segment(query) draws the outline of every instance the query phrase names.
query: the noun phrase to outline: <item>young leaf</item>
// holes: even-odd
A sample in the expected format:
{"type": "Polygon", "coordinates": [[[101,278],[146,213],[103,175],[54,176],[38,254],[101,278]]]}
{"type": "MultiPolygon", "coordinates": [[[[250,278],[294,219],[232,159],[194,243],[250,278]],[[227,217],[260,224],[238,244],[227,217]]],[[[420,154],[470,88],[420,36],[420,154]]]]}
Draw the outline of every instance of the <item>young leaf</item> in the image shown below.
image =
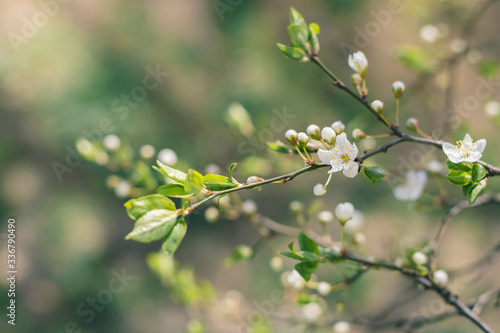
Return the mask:
{"type": "MultiPolygon", "coordinates": [[[[314,54],[316,55],[318,54],[320,50],[320,46],[318,37],[316,32],[312,25],[312,23],[309,27],[309,35],[308,39],[311,44],[312,49],[314,54]]],[[[318,29],[319,32],[319,26],[316,25],[318,29]]]]}
{"type": "Polygon", "coordinates": [[[174,202],[168,198],[162,195],[158,194],[154,194],[135,199],[131,199],[124,204],[128,215],[133,219],[136,220],[145,214],[149,211],[157,209],[164,209],[168,210],[175,211],[176,209],[174,202]]]}
{"type": "Polygon", "coordinates": [[[321,34],[320,33],[320,26],[316,23],[311,23],[310,25],[309,23],[309,28],[317,35],[321,34]]]}
{"type": "Polygon", "coordinates": [[[168,177],[182,184],[185,182],[187,175],[183,172],[179,170],[173,168],[167,165],[166,165],[159,161],[157,161],[157,165],[158,164],[160,168],[153,166],[154,169],[164,174],[168,177]]]}
{"type": "Polygon", "coordinates": [[[156,193],[160,194],[164,196],[171,197],[180,198],[184,198],[192,196],[194,194],[186,192],[183,185],[179,184],[166,184],[168,185],[163,185],[157,188],[156,193]]]}
{"type": "Polygon", "coordinates": [[[309,36],[309,32],[308,28],[303,26],[304,25],[290,25],[288,28],[288,33],[292,42],[292,46],[296,46],[306,51],[310,51],[310,46],[308,43],[309,36]]]}
{"type": "Polygon", "coordinates": [[[472,177],[471,178],[472,182],[477,182],[484,178],[485,177],[487,173],[486,169],[482,165],[478,163],[474,163],[473,166],[471,175],[472,177]]]}
{"type": "Polygon", "coordinates": [[[470,183],[468,184],[463,186],[462,189],[463,195],[466,196],[471,188],[473,184],[474,183],[470,183]]]}
{"type": "Polygon", "coordinates": [[[180,218],[170,232],[163,241],[162,247],[165,252],[169,255],[173,254],[176,250],[180,244],[184,237],[187,231],[187,225],[184,219],[180,218]]]}
{"type": "Polygon", "coordinates": [[[378,181],[382,179],[386,176],[385,171],[383,168],[377,167],[365,167],[364,169],[364,173],[368,179],[372,184],[373,185],[378,181]]]}
{"type": "Polygon", "coordinates": [[[469,172],[472,170],[472,166],[470,163],[466,162],[464,162],[454,163],[449,160],[446,161],[449,170],[451,171],[455,170],[459,170],[467,172],[469,172]]]}
{"type": "Polygon", "coordinates": [[[304,24],[305,26],[305,21],[303,17],[297,10],[292,7],[290,7],[290,23],[293,25],[300,25],[304,24]]]}
{"type": "Polygon", "coordinates": [[[232,163],[229,168],[229,174],[231,179],[233,183],[238,184],[239,184],[233,176],[233,171],[237,164],[238,163],[232,163]]]}
{"type": "Polygon", "coordinates": [[[307,55],[304,50],[298,47],[291,46],[287,46],[283,44],[279,43],[277,43],[277,45],[286,58],[293,60],[304,62],[308,62],[308,58],[307,55]]]}
{"type": "Polygon", "coordinates": [[[280,153],[289,154],[292,152],[291,148],[279,140],[278,140],[274,142],[267,142],[266,144],[270,149],[280,153]]]}
{"type": "Polygon", "coordinates": [[[298,236],[299,245],[301,250],[304,251],[313,252],[311,253],[319,254],[319,250],[317,244],[307,236],[304,232],[300,232],[298,236]]]}
{"type": "Polygon", "coordinates": [[[468,198],[469,205],[474,203],[478,197],[482,192],[484,188],[481,184],[476,184],[472,186],[472,187],[468,192],[467,196],[468,198]]]}
{"type": "Polygon", "coordinates": [[[213,174],[209,174],[204,176],[204,182],[205,186],[208,190],[215,191],[219,191],[237,187],[237,184],[233,183],[231,179],[227,177],[221,175],[213,174]]]}
{"type": "Polygon", "coordinates": [[[139,218],[136,222],[133,230],[124,239],[132,239],[137,241],[146,243],[160,239],[166,236],[172,229],[178,217],[178,211],[167,210],[165,209],[156,209],[148,212],[139,218]]]}
{"type": "Polygon", "coordinates": [[[318,262],[303,262],[296,264],[294,267],[297,272],[307,281],[309,281],[311,277],[311,276],[316,270],[318,266],[318,262]]]}
{"type": "Polygon", "coordinates": [[[192,169],[189,169],[187,175],[186,180],[184,186],[186,192],[196,194],[203,188],[204,183],[204,179],[202,175],[198,172],[192,169]]]}
{"type": "Polygon", "coordinates": [[[454,185],[461,186],[468,185],[471,181],[471,175],[464,171],[460,170],[453,170],[445,177],[448,181],[454,185]]]}

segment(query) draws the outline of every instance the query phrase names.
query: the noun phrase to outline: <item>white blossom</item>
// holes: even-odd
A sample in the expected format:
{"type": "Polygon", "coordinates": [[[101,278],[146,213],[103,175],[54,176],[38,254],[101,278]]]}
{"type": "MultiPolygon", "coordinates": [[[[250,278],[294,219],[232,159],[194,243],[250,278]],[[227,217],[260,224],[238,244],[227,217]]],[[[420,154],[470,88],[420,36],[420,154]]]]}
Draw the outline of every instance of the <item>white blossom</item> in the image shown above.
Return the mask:
{"type": "Polygon", "coordinates": [[[109,134],[111,135],[106,135],[103,140],[103,146],[108,150],[114,152],[112,151],[117,151],[120,147],[121,146],[121,142],[118,136],[114,135],[115,134],[109,134]]]}
{"type": "Polygon", "coordinates": [[[444,169],[444,165],[440,162],[436,160],[431,160],[427,165],[427,170],[431,172],[431,173],[438,174],[444,169]]]}
{"type": "Polygon", "coordinates": [[[332,123],[331,127],[336,133],[338,135],[345,131],[345,125],[341,122],[343,121],[334,121],[336,122],[332,123]]]}
{"type": "Polygon", "coordinates": [[[384,107],[384,103],[382,101],[378,100],[374,100],[371,104],[371,108],[375,111],[380,114],[382,113],[384,107]]]}
{"type": "Polygon", "coordinates": [[[436,41],[439,38],[440,34],[439,30],[436,26],[428,24],[429,25],[425,25],[420,29],[419,36],[421,40],[431,43],[436,41]]]}
{"type": "Polygon", "coordinates": [[[313,189],[313,192],[315,196],[321,196],[325,195],[327,191],[324,185],[322,184],[316,184],[313,189]]]}
{"type": "Polygon", "coordinates": [[[146,144],[147,145],[143,145],[140,149],[140,153],[141,157],[145,159],[149,159],[153,157],[155,155],[156,151],[156,150],[152,145],[146,144]]]}
{"type": "Polygon", "coordinates": [[[496,101],[492,100],[493,101],[488,101],[484,106],[484,110],[487,115],[491,117],[495,117],[499,115],[500,113],[500,103],[496,101]]]}
{"type": "Polygon", "coordinates": [[[322,129],[321,135],[322,137],[327,143],[332,144],[333,144],[334,140],[336,136],[336,133],[333,128],[329,127],[326,127],[322,129]]]}
{"type": "Polygon", "coordinates": [[[174,165],[177,163],[178,159],[176,153],[171,149],[165,148],[167,149],[162,149],[158,154],[158,160],[163,163],[167,165],[174,165]]]}
{"type": "Polygon", "coordinates": [[[333,333],[347,333],[351,332],[351,328],[350,324],[344,321],[338,321],[333,327],[333,333]]]}
{"type": "Polygon", "coordinates": [[[325,224],[330,222],[333,221],[334,217],[333,213],[329,211],[322,211],[318,213],[318,218],[321,223],[325,223],[325,224]]]}
{"type": "Polygon", "coordinates": [[[347,233],[354,233],[360,230],[364,223],[364,215],[361,211],[357,210],[355,210],[352,217],[346,225],[345,224],[344,231],[347,233]]]}
{"type": "Polygon", "coordinates": [[[242,203],[241,208],[241,209],[244,214],[251,215],[256,213],[257,211],[257,204],[251,199],[247,199],[242,203]]]}
{"type": "Polygon", "coordinates": [[[368,61],[366,57],[362,51],[359,51],[349,55],[348,62],[349,66],[356,72],[360,74],[362,74],[366,72],[368,65],[368,61]]]}
{"type": "Polygon", "coordinates": [[[128,181],[122,180],[117,184],[115,188],[115,192],[116,196],[120,198],[124,198],[128,196],[131,189],[131,187],[128,181]]]}
{"type": "Polygon", "coordinates": [[[412,255],[412,259],[415,264],[418,265],[423,265],[427,263],[428,259],[427,257],[424,253],[417,251],[412,255]]]}
{"type": "Polygon", "coordinates": [[[469,134],[466,134],[463,140],[457,141],[455,145],[447,142],[443,144],[442,148],[444,152],[452,163],[467,162],[475,162],[479,161],[481,157],[487,143],[485,139],[481,139],[475,142],[474,143],[472,139],[469,134]]]}
{"type": "Polygon", "coordinates": [[[342,133],[337,137],[335,146],[331,150],[327,150],[319,149],[317,153],[322,162],[327,164],[331,164],[332,168],[327,172],[330,173],[337,172],[342,170],[345,176],[351,178],[355,177],[358,173],[359,165],[353,160],[357,157],[358,151],[356,144],[351,144],[347,139],[345,133],[342,133]]]}
{"type": "Polygon", "coordinates": [[[317,287],[317,290],[319,294],[325,296],[329,294],[332,288],[332,286],[327,282],[320,282],[317,287]]]}
{"type": "MultiPolygon", "coordinates": [[[[301,213],[304,209],[304,205],[302,202],[294,200],[290,202],[289,207],[292,212],[292,213],[296,214],[301,213]]],[[[322,186],[324,185],[318,184],[322,186]]]]}
{"type": "Polygon", "coordinates": [[[352,218],[354,214],[354,206],[349,202],[344,202],[346,203],[341,203],[336,206],[335,211],[335,215],[339,221],[344,222],[348,221],[348,220],[352,219],[352,218]]]}
{"type": "Polygon", "coordinates": [[[293,145],[293,146],[297,145],[297,135],[298,135],[296,131],[292,129],[290,129],[285,132],[285,137],[289,143],[293,145]]]}
{"type": "Polygon", "coordinates": [[[218,218],[220,214],[219,209],[215,207],[210,207],[206,209],[204,215],[206,220],[211,223],[215,222],[218,218]]]}
{"type": "Polygon", "coordinates": [[[313,322],[319,319],[323,313],[323,309],[322,308],[318,303],[312,302],[307,304],[302,307],[302,313],[303,315],[308,321],[313,322]]]}
{"type": "Polygon", "coordinates": [[[418,199],[421,195],[424,189],[425,185],[427,181],[427,173],[422,170],[419,171],[411,170],[406,173],[406,182],[403,184],[394,187],[393,192],[395,198],[400,201],[414,201],[418,199]]]}
{"type": "Polygon", "coordinates": [[[448,283],[449,277],[448,279],[448,274],[443,270],[438,270],[434,272],[433,277],[435,283],[440,286],[444,286],[448,283]]]}
{"type": "Polygon", "coordinates": [[[287,274],[286,279],[287,284],[291,287],[295,289],[302,289],[305,285],[305,281],[303,277],[295,270],[293,270],[287,274]]]}
{"type": "Polygon", "coordinates": [[[320,127],[314,124],[312,124],[308,126],[306,131],[307,135],[309,135],[310,138],[317,140],[321,139],[321,132],[320,127]]]}
{"type": "Polygon", "coordinates": [[[283,260],[281,257],[277,256],[273,256],[270,260],[270,265],[273,270],[277,272],[281,271],[283,268],[283,260]]]}

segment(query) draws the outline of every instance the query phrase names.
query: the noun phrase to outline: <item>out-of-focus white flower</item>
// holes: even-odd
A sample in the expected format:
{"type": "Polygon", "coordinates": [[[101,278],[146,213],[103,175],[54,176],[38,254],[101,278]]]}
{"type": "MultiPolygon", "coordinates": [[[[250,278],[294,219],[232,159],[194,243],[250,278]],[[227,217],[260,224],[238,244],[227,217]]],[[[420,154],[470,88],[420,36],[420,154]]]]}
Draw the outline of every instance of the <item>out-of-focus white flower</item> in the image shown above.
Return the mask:
{"type": "Polygon", "coordinates": [[[384,103],[382,101],[378,100],[374,100],[371,104],[371,108],[379,114],[381,114],[383,113],[384,103]]]}
{"type": "Polygon", "coordinates": [[[439,174],[444,169],[444,165],[440,162],[436,160],[431,160],[427,165],[427,170],[432,173],[437,174],[439,174]]]}
{"type": "Polygon", "coordinates": [[[94,147],[93,147],[92,143],[85,138],[81,137],[82,138],[78,138],[76,142],[76,147],[79,153],[85,155],[87,155],[91,153],[94,147]]]}
{"type": "Polygon", "coordinates": [[[324,141],[330,144],[333,144],[336,134],[333,128],[329,127],[324,127],[322,130],[321,134],[324,141]]]}
{"type": "Polygon", "coordinates": [[[403,267],[404,263],[405,263],[405,259],[401,257],[397,257],[394,262],[394,265],[398,267],[403,267]]]}
{"type": "Polygon", "coordinates": [[[361,140],[359,144],[360,144],[361,150],[371,150],[375,148],[376,146],[376,139],[375,139],[371,137],[367,137],[362,140],[361,140]]]}
{"type": "Polygon", "coordinates": [[[156,150],[152,145],[146,144],[147,145],[143,145],[140,149],[140,156],[145,159],[149,159],[153,157],[155,155],[156,151],[156,150]]]}
{"type": "Polygon", "coordinates": [[[323,309],[322,308],[318,303],[312,302],[302,306],[302,313],[306,320],[313,322],[319,319],[323,313],[323,309]]]}
{"type": "Polygon", "coordinates": [[[334,217],[333,213],[329,211],[322,211],[318,213],[318,220],[322,223],[326,224],[327,223],[331,223],[329,222],[333,221],[334,217]]]}
{"type": "Polygon", "coordinates": [[[327,282],[323,282],[325,281],[321,282],[320,282],[317,287],[317,290],[319,294],[325,296],[329,294],[332,288],[332,286],[327,282]]]}
{"type": "Polygon", "coordinates": [[[364,244],[366,241],[366,235],[363,233],[362,233],[359,232],[354,235],[354,242],[357,244],[364,244]]]}
{"type": "Polygon", "coordinates": [[[354,160],[357,156],[358,152],[358,149],[355,144],[351,144],[347,139],[345,133],[342,133],[337,137],[335,146],[331,150],[327,150],[319,149],[317,153],[319,158],[322,162],[327,164],[331,164],[332,168],[327,172],[330,173],[337,172],[343,170],[343,174],[347,177],[352,178],[358,174],[359,166],[354,160]]]}
{"type": "Polygon", "coordinates": [[[111,134],[110,135],[106,135],[103,140],[103,144],[104,148],[110,151],[116,151],[120,148],[121,144],[121,142],[117,135],[111,134]]]}
{"type": "Polygon", "coordinates": [[[404,94],[405,90],[405,84],[401,81],[396,81],[392,84],[392,88],[395,98],[398,99],[404,94]]]}
{"type": "Polygon", "coordinates": [[[109,159],[109,155],[104,151],[100,151],[96,154],[95,158],[95,162],[100,165],[105,165],[108,163],[109,159]]]}
{"type": "Polygon", "coordinates": [[[427,173],[422,170],[419,171],[411,170],[406,173],[406,183],[399,185],[394,187],[393,192],[395,198],[400,201],[414,201],[418,199],[421,195],[424,189],[425,185],[427,181],[427,173]]]}
{"type": "Polygon", "coordinates": [[[476,49],[471,49],[467,54],[467,58],[468,62],[472,64],[476,64],[480,61],[481,61],[483,57],[481,52],[480,51],[476,49]]]}
{"type": "Polygon", "coordinates": [[[205,167],[205,173],[208,174],[217,174],[221,172],[220,168],[217,164],[211,163],[205,167]]]}
{"type": "Polygon", "coordinates": [[[273,256],[270,260],[270,266],[274,271],[278,272],[282,270],[283,268],[283,260],[281,257],[277,256],[273,256]]]}
{"type": "Polygon", "coordinates": [[[443,287],[447,284],[449,279],[448,276],[447,272],[443,270],[438,270],[434,272],[433,276],[434,282],[438,285],[443,287]]]}
{"type": "Polygon", "coordinates": [[[485,104],[484,109],[485,113],[489,116],[491,117],[495,117],[499,115],[500,113],[500,103],[496,101],[489,101],[485,104]]]}
{"type": "Polygon", "coordinates": [[[420,29],[419,36],[421,40],[431,43],[436,41],[440,36],[440,34],[439,30],[436,26],[429,24],[430,25],[425,25],[420,29]]]}
{"type": "Polygon", "coordinates": [[[354,233],[360,230],[364,223],[364,215],[361,211],[357,210],[355,210],[352,217],[346,225],[345,224],[344,231],[347,233],[354,233]]]}
{"type": "Polygon", "coordinates": [[[241,292],[240,292],[236,290],[229,290],[219,304],[221,312],[227,315],[236,315],[239,311],[241,305],[242,297],[243,299],[241,292]]]}
{"type": "Polygon", "coordinates": [[[128,196],[131,189],[131,187],[128,181],[122,180],[116,185],[115,190],[115,195],[120,198],[124,198],[128,196]]]}
{"type": "Polygon", "coordinates": [[[288,142],[293,146],[297,145],[298,141],[297,135],[298,137],[298,135],[296,131],[292,129],[290,129],[285,132],[285,137],[288,142]]]}
{"type": "Polygon", "coordinates": [[[206,220],[211,223],[216,222],[219,217],[220,213],[218,208],[214,207],[210,207],[206,209],[204,215],[206,220]]]}
{"type": "Polygon", "coordinates": [[[349,65],[353,70],[361,75],[365,74],[368,66],[368,61],[366,57],[362,51],[359,51],[349,55],[348,62],[349,65]]]}
{"type": "Polygon", "coordinates": [[[167,149],[162,149],[158,154],[158,160],[163,163],[167,165],[174,165],[177,163],[178,159],[176,153],[171,149],[165,148],[167,149]]]}
{"type": "Polygon", "coordinates": [[[338,321],[333,327],[333,333],[347,333],[351,332],[351,328],[350,324],[344,321],[338,321]]]}
{"type": "MultiPolygon", "coordinates": [[[[301,213],[304,209],[304,205],[302,202],[294,200],[290,202],[289,207],[292,213],[297,214],[301,213]]],[[[320,185],[322,186],[323,185],[319,184],[320,185]]]]}
{"type": "Polygon", "coordinates": [[[321,132],[320,127],[314,124],[312,124],[308,126],[306,132],[309,137],[315,140],[320,140],[321,138],[321,132]]]}
{"type": "Polygon", "coordinates": [[[241,206],[241,209],[244,214],[248,215],[252,215],[256,213],[257,211],[257,205],[254,200],[250,199],[245,199],[247,200],[244,200],[241,206]]]}
{"type": "Polygon", "coordinates": [[[466,41],[460,38],[454,38],[450,43],[450,48],[453,52],[458,53],[462,53],[466,48],[467,46],[466,41]]]}
{"type": "Polygon", "coordinates": [[[444,152],[452,163],[467,162],[475,162],[479,161],[481,157],[487,143],[485,139],[481,139],[475,142],[474,143],[469,134],[466,134],[463,140],[457,141],[455,145],[447,142],[443,144],[442,148],[444,152]]]}
{"type": "Polygon", "coordinates": [[[426,264],[428,259],[426,255],[424,253],[417,251],[412,256],[412,261],[417,265],[422,265],[426,264]]]}
{"type": "Polygon", "coordinates": [[[306,282],[303,278],[296,270],[291,270],[286,277],[286,281],[288,285],[289,286],[295,289],[300,289],[304,288],[306,282]]]}
{"type": "Polygon", "coordinates": [[[313,189],[313,192],[315,196],[321,196],[325,195],[327,191],[324,185],[322,184],[316,184],[313,189]]]}
{"type": "Polygon", "coordinates": [[[331,127],[336,133],[338,135],[345,131],[345,125],[341,122],[343,121],[334,121],[336,122],[332,123],[331,127]]]}
{"type": "Polygon", "coordinates": [[[343,224],[352,218],[354,214],[354,206],[349,202],[344,202],[346,203],[341,203],[336,206],[335,211],[335,215],[338,220],[343,224]]]}

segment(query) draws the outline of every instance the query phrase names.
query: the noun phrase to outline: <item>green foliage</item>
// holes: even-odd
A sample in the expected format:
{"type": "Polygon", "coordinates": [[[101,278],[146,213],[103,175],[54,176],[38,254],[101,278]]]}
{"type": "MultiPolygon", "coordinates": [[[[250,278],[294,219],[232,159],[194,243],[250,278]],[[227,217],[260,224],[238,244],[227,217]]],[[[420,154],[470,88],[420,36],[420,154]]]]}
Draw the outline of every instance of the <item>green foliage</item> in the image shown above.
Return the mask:
{"type": "Polygon", "coordinates": [[[229,178],[221,175],[213,174],[209,174],[204,176],[204,184],[207,189],[213,191],[220,191],[230,189],[238,186],[238,184],[235,184],[232,179],[229,178]]]}
{"type": "Polygon", "coordinates": [[[272,142],[267,142],[266,145],[272,150],[281,153],[285,154],[289,154],[293,152],[293,149],[285,144],[279,140],[272,142]]]}
{"type": "Polygon", "coordinates": [[[135,199],[131,199],[124,204],[128,215],[134,220],[136,220],[145,214],[149,211],[157,209],[175,210],[176,207],[173,201],[162,195],[158,194],[150,195],[135,199]]]}
{"type": "Polygon", "coordinates": [[[493,78],[497,76],[500,71],[500,65],[498,61],[494,60],[485,60],[480,63],[478,67],[479,73],[482,76],[486,78],[493,78]]]}
{"type": "Polygon", "coordinates": [[[454,185],[460,186],[464,186],[470,183],[472,178],[471,175],[467,172],[460,170],[452,170],[454,171],[450,171],[450,172],[446,177],[447,180],[454,185]]]}
{"type": "Polygon", "coordinates": [[[418,74],[424,75],[428,75],[433,73],[433,63],[432,59],[428,53],[423,49],[419,47],[414,45],[404,44],[397,47],[395,51],[395,55],[398,60],[409,69],[413,71],[418,74]]]}
{"type": "Polygon", "coordinates": [[[373,185],[377,182],[383,179],[386,175],[385,171],[383,168],[377,167],[364,167],[363,170],[365,175],[372,184],[373,185]]]}
{"type": "Polygon", "coordinates": [[[189,169],[187,175],[186,180],[184,185],[186,192],[195,194],[199,193],[204,186],[204,177],[198,172],[192,169],[189,169]]]}
{"type": "Polygon", "coordinates": [[[170,232],[165,238],[163,242],[162,247],[165,252],[170,255],[175,252],[182,241],[187,231],[187,224],[183,218],[179,218],[177,222],[170,232]]]}
{"type": "Polygon", "coordinates": [[[457,163],[453,163],[447,159],[447,165],[450,172],[445,178],[454,185],[458,186],[462,186],[462,192],[464,196],[466,196],[469,204],[473,204],[486,187],[486,182],[482,180],[487,176],[487,171],[484,166],[478,163],[471,163],[465,162],[457,163]]]}
{"type": "Polygon", "coordinates": [[[166,196],[176,198],[187,198],[193,196],[193,194],[186,191],[183,184],[167,184],[161,186],[157,188],[156,193],[166,196]]]}
{"type": "Polygon", "coordinates": [[[319,246],[302,231],[298,236],[299,246],[301,251],[295,251],[293,242],[287,245],[291,252],[279,252],[283,255],[290,258],[301,261],[301,263],[296,264],[295,268],[300,275],[307,281],[309,281],[310,277],[316,270],[321,259],[319,255],[320,251],[319,246]]]}
{"type": "Polygon", "coordinates": [[[182,184],[184,184],[186,180],[187,174],[183,172],[166,165],[159,161],[157,161],[159,168],[155,166],[153,166],[154,169],[162,173],[168,177],[182,184]]]}
{"type": "Polygon", "coordinates": [[[139,218],[136,222],[133,229],[125,238],[147,243],[153,241],[163,238],[171,231],[174,226],[178,216],[178,211],[174,211],[165,209],[156,209],[148,212],[139,218]]]}

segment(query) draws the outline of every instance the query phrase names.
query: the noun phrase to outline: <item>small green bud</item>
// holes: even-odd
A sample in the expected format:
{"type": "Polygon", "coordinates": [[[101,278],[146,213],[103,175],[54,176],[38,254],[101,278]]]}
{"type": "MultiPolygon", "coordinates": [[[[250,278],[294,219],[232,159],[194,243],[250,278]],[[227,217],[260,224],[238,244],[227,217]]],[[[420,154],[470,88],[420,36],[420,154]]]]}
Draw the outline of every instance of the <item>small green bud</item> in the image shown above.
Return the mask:
{"type": "Polygon", "coordinates": [[[381,114],[383,113],[384,103],[379,100],[376,100],[371,103],[371,107],[376,113],[381,114]]]}
{"type": "Polygon", "coordinates": [[[362,78],[360,74],[356,73],[353,73],[351,77],[351,81],[354,87],[359,86],[362,84],[362,78]]]}
{"type": "Polygon", "coordinates": [[[353,130],[352,135],[354,139],[360,140],[366,138],[366,133],[363,131],[357,128],[353,130]]]}
{"type": "Polygon", "coordinates": [[[408,130],[413,132],[417,132],[419,128],[420,128],[418,119],[414,118],[409,118],[406,123],[406,127],[408,130]]]}
{"type": "Polygon", "coordinates": [[[396,99],[400,99],[403,94],[404,94],[405,90],[405,84],[401,81],[395,81],[392,86],[392,88],[394,95],[396,99]]]}
{"type": "Polygon", "coordinates": [[[310,140],[309,136],[305,133],[303,132],[299,132],[297,136],[298,142],[301,147],[305,147],[310,140]]]}
{"type": "Polygon", "coordinates": [[[295,146],[298,144],[297,133],[295,130],[291,129],[290,128],[287,132],[286,130],[285,136],[286,140],[293,146],[295,146]]]}
{"type": "Polygon", "coordinates": [[[321,131],[319,127],[319,126],[312,124],[308,126],[306,132],[309,137],[315,140],[320,140],[321,138],[321,131]]]}

